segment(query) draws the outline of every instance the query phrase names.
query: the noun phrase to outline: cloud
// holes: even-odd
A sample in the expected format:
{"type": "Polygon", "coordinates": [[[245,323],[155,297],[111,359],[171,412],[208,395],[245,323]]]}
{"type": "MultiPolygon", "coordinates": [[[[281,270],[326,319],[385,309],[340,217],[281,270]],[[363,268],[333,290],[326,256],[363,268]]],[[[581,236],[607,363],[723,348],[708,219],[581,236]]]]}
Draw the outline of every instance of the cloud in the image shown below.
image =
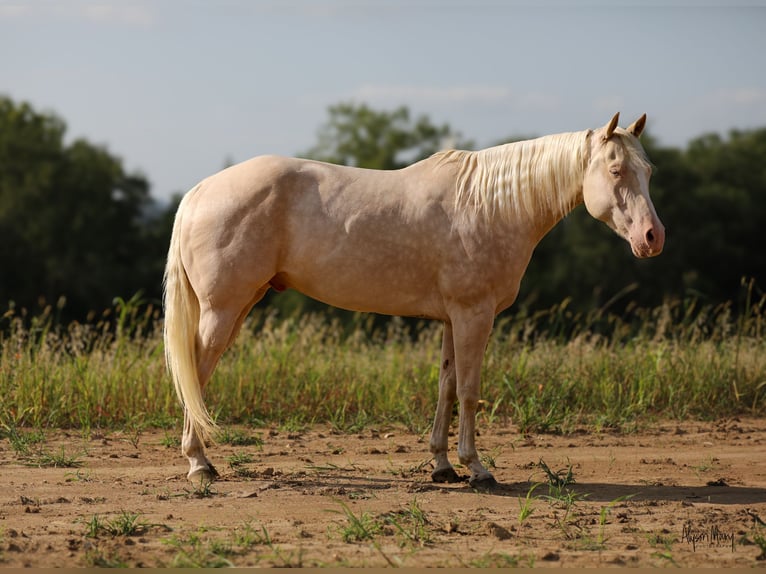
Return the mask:
{"type": "Polygon", "coordinates": [[[596,112],[605,114],[613,114],[616,112],[620,111],[626,107],[625,99],[621,96],[613,95],[611,96],[602,96],[595,99],[593,103],[593,108],[596,112]]]}
{"type": "Polygon", "coordinates": [[[154,24],[155,20],[155,14],[151,7],[147,5],[142,5],[133,3],[95,4],[86,3],[80,6],[82,16],[87,20],[98,23],[115,23],[130,26],[148,27],[154,24]]]}
{"type": "Polygon", "coordinates": [[[480,85],[453,86],[445,87],[409,85],[380,85],[368,84],[360,87],[351,94],[353,98],[367,102],[388,104],[409,103],[425,105],[501,104],[513,102],[513,94],[509,88],[500,86],[480,85]]]}
{"type": "Polygon", "coordinates": [[[40,19],[45,18],[59,20],[77,20],[101,24],[106,23],[134,27],[148,27],[154,24],[156,20],[156,13],[153,7],[148,3],[94,2],[84,0],[49,3],[45,2],[24,4],[18,3],[0,5],[0,21],[10,21],[24,19],[40,19]]]}
{"type": "Polygon", "coordinates": [[[443,107],[456,107],[497,108],[530,111],[555,111],[561,108],[561,99],[558,95],[536,91],[517,92],[506,86],[477,84],[471,85],[437,86],[402,84],[381,85],[377,84],[364,84],[350,94],[351,99],[371,104],[384,106],[407,105],[426,108],[443,107]]]}
{"type": "Polygon", "coordinates": [[[739,88],[731,90],[723,90],[717,94],[717,98],[723,103],[738,106],[766,105],[766,89],[762,88],[739,88]]]}
{"type": "Polygon", "coordinates": [[[25,17],[33,13],[34,9],[32,6],[19,4],[0,4],[0,21],[5,20],[11,20],[25,17]]]}

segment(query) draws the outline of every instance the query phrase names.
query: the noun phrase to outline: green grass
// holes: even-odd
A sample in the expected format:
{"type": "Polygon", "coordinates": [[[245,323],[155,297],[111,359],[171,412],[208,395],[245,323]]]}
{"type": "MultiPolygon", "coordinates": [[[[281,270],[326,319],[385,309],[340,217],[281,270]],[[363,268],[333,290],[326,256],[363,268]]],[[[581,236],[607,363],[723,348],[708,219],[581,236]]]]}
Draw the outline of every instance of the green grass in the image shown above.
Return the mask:
{"type": "MultiPolygon", "coordinates": [[[[580,425],[628,430],[653,419],[713,419],[730,416],[766,414],[766,340],[763,336],[766,296],[757,302],[748,301],[735,313],[732,305],[704,306],[693,300],[669,302],[654,309],[631,308],[621,317],[598,309],[586,315],[570,312],[567,302],[534,314],[517,313],[499,318],[486,352],[483,367],[480,426],[512,421],[524,432],[563,432],[580,425]]],[[[220,423],[273,424],[288,432],[299,432],[314,422],[328,423],[340,432],[354,432],[374,424],[396,422],[420,434],[429,430],[437,398],[441,325],[423,322],[417,330],[401,319],[392,319],[383,330],[372,331],[364,314],[348,325],[319,314],[280,319],[267,309],[256,309],[219,365],[207,393],[207,404],[220,423]]],[[[150,305],[120,301],[117,307],[88,323],[57,324],[50,308],[33,317],[10,309],[0,320],[0,437],[8,439],[19,454],[34,449],[34,442],[46,428],[106,428],[124,431],[127,439],[137,446],[143,428],[179,426],[183,416],[165,368],[160,312],[150,305]]],[[[259,444],[260,436],[234,435],[223,426],[223,442],[259,444]]]]}
{"type": "Polygon", "coordinates": [[[114,536],[136,536],[146,533],[152,525],[144,521],[139,521],[140,513],[133,513],[123,510],[117,516],[110,520],[101,518],[99,515],[94,515],[90,520],[86,522],[86,529],[85,534],[87,537],[96,538],[102,535],[114,536]]]}

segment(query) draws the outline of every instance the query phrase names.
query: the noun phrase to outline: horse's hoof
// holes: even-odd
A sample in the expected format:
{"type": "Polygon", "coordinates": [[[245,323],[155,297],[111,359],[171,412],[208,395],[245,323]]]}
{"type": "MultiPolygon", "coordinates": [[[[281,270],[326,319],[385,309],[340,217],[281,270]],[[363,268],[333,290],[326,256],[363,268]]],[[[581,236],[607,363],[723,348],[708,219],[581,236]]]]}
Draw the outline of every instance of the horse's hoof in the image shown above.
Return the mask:
{"type": "Polygon", "coordinates": [[[216,469],[211,464],[208,468],[202,467],[189,472],[187,478],[194,486],[211,484],[219,475],[216,469]]]}
{"type": "Polygon", "coordinates": [[[498,488],[499,484],[493,476],[489,475],[484,477],[478,478],[473,478],[469,479],[469,484],[473,489],[484,492],[492,491],[498,488]]]}
{"type": "Polygon", "coordinates": [[[464,479],[460,477],[452,467],[446,467],[448,468],[438,469],[432,472],[431,476],[433,482],[440,483],[454,483],[463,481],[464,479]]]}

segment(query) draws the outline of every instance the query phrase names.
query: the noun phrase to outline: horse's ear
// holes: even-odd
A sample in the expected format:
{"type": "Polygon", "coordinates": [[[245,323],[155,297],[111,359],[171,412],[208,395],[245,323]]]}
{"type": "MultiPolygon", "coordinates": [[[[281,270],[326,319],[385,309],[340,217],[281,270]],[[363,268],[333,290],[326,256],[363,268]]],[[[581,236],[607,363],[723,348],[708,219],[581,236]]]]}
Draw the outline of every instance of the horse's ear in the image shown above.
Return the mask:
{"type": "Polygon", "coordinates": [[[612,135],[617,127],[619,119],[619,112],[614,115],[614,116],[606,127],[605,132],[602,138],[604,142],[609,139],[612,135]]]}
{"type": "Polygon", "coordinates": [[[644,114],[626,129],[627,131],[636,137],[640,137],[645,127],[646,122],[647,118],[646,114],[644,114]]]}

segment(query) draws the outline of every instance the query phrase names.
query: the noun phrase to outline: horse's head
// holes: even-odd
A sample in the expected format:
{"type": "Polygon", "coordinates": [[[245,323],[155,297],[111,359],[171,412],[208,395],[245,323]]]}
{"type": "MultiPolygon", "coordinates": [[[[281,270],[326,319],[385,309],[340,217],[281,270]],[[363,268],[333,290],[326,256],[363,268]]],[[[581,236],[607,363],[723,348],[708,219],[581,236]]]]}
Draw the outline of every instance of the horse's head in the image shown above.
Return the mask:
{"type": "Polygon", "coordinates": [[[649,195],[648,185],[651,174],[651,166],[638,139],[645,125],[645,114],[625,130],[617,127],[619,113],[605,126],[590,133],[590,160],[586,169],[583,182],[583,197],[586,208],[593,217],[604,222],[619,235],[629,242],[635,257],[652,257],[662,252],[665,238],[665,230],[657,215],[649,195]]]}

